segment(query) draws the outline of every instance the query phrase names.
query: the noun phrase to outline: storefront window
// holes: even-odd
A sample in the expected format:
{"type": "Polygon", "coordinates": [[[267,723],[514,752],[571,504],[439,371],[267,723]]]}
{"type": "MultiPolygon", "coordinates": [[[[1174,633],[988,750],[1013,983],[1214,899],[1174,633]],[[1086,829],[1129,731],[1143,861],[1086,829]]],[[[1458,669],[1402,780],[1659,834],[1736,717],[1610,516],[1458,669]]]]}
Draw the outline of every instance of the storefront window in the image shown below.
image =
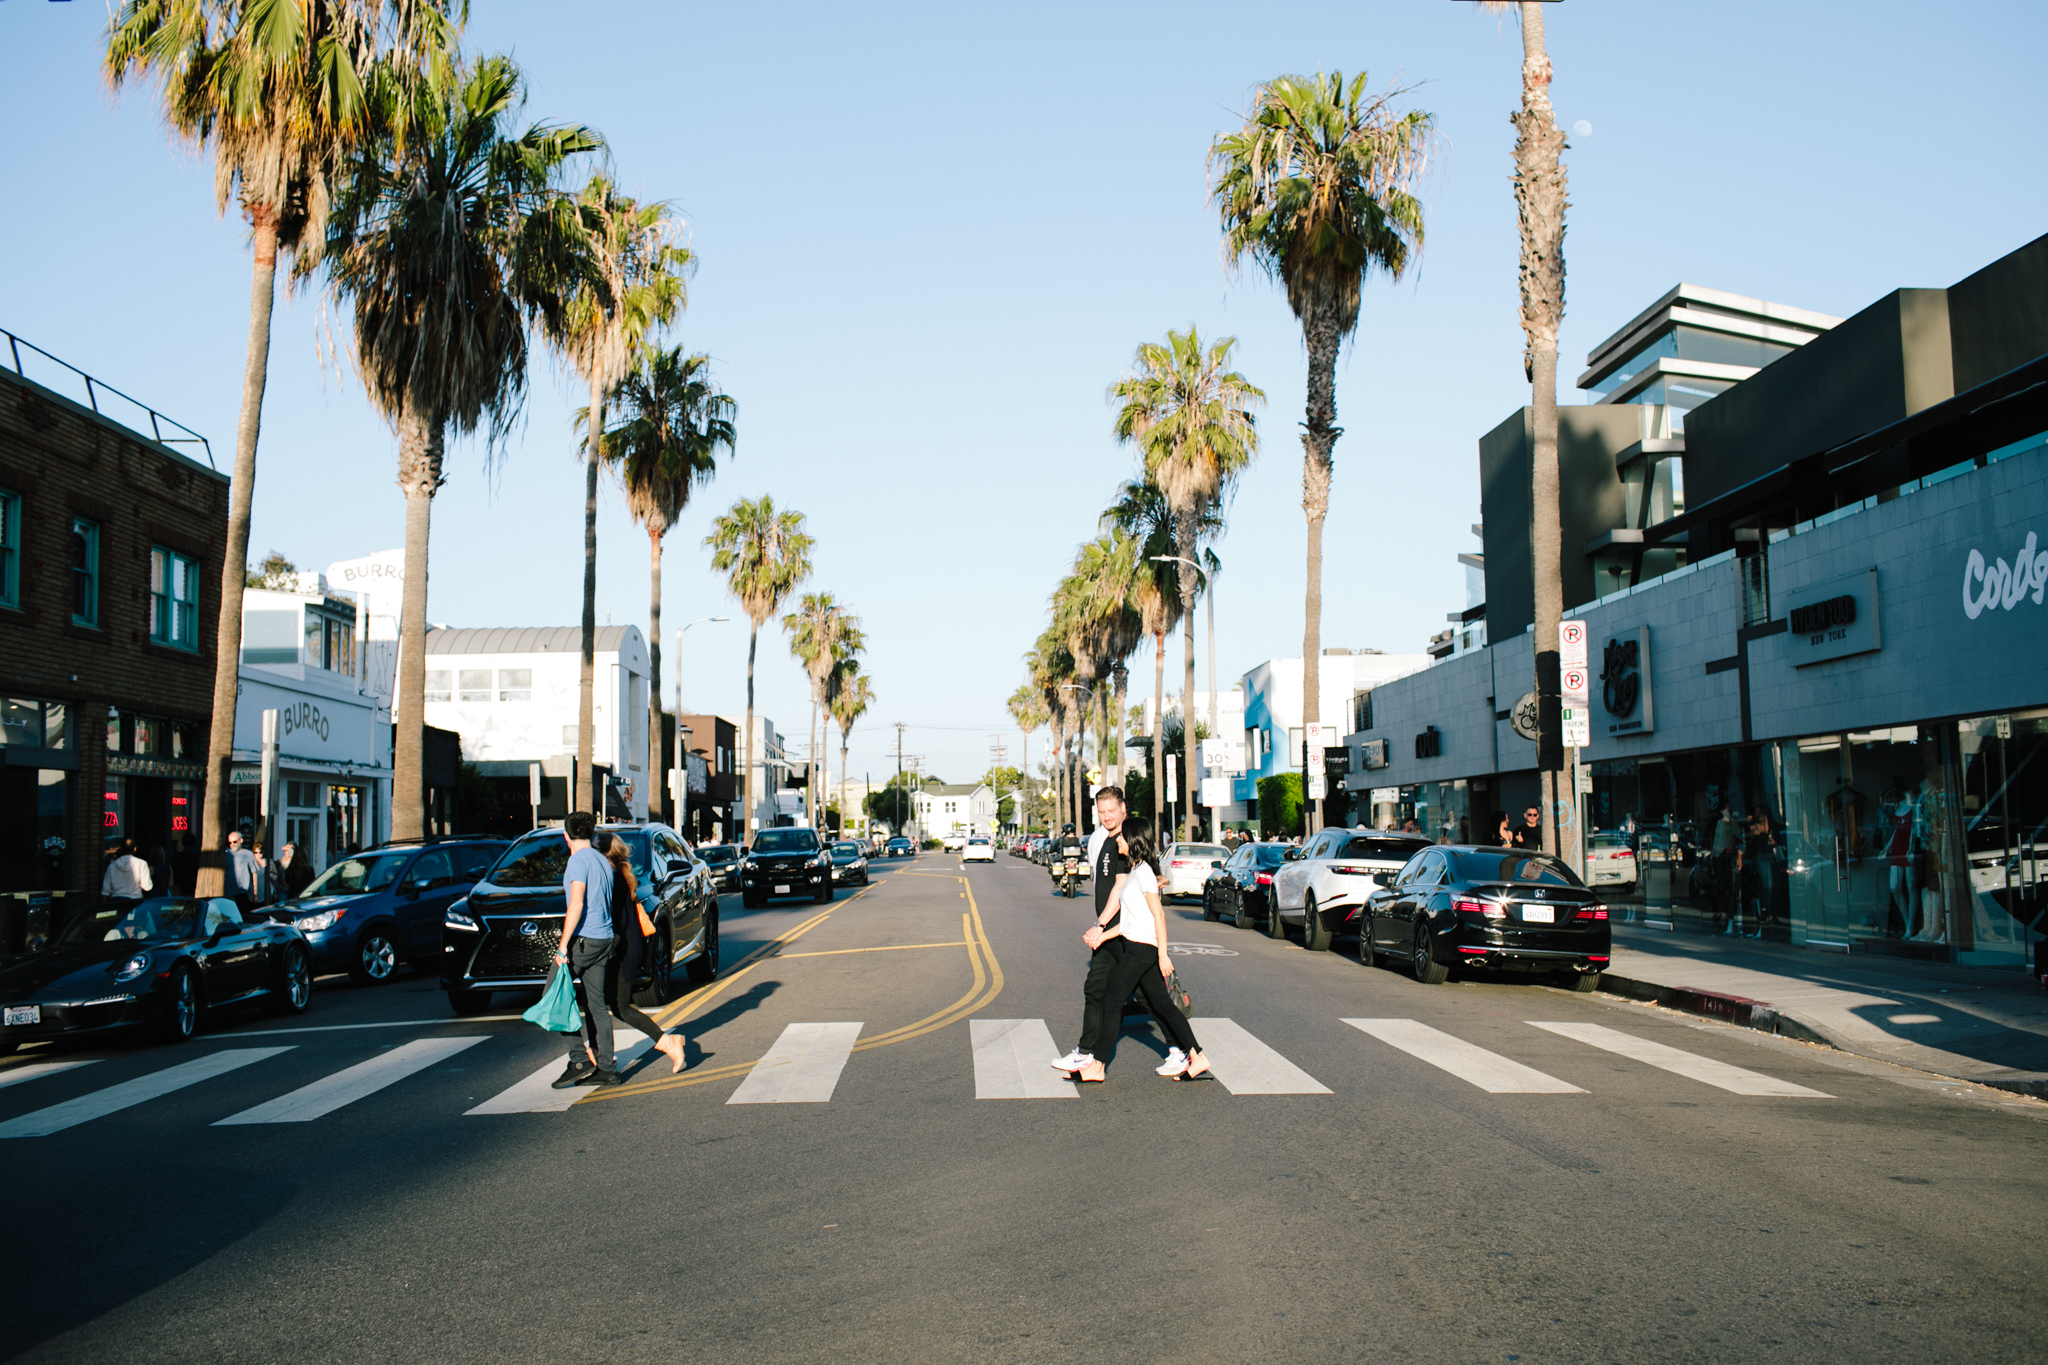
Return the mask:
{"type": "Polygon", "coordinates": [[[1958,940],[1959,960],[1974,964],[2022,964],[2030,960],[2030,947],[2048,928],[2042,882],[2043,862],[2048,856],[2048,725],[2048,711],[1962,720],[1955,727],[1963,844],[1968,866],[1968,911],[1958,940]]]}
{"type": "Polygon", "coordinates": [[[0,700],[0,744],[34,748],[42,747],[42,731],[43,721],[41,703],[30,699],[7,698],[0,700]]]}
{"type": "Polygon", "coordinates": [[[124,836],[126,823],[127,778],[116,775],[104,778],[102,830],[103,839],[114,840],[124,836]]]}

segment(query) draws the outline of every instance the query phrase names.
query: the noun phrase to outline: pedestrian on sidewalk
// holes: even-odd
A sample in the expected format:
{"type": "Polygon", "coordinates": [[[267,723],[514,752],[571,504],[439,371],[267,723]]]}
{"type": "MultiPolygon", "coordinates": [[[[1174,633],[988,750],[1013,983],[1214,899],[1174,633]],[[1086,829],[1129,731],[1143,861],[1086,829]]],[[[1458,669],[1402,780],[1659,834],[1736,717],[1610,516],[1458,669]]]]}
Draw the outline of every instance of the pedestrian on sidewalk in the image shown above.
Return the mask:
{"type": "Polygon", "coordinates": [[[1711,853],[1714,869],[1716,910],[1727,918],[1722,935],[1734,935],[1740,933],[1742,887],[1740,881],[1742,869],[1741,850],[1741,836],[1730,803],[1724,800],[1720,807],[1711,845],[1711,853]]]}
{"type": "Polygon", "coordinates": [[[1114,1011],[1106,1010],[1110,978],[1116,966],[1116,954],[1088,936],[1117,919],[1128,861],[1115,840],[1128,815],[1123,789],[1111,785],[1098,789],[1096,800],[1097,829],[1091,834],[1086,852],[1090,863],[1095,901],[1095,918],[1083,936],[1092,952],[1084,987],[1084,1008],[1079,1040],[1071,1052],[1052,1063],[1055,1069],[1071,1073],[1084,1068],[1092,1058],[1090,1048],[1106,1012],[1113,1012],[1120,1024],[1122,1004],[1130,990],[1116,997],[1114,1011]]]}
{"type": "Polygon", "coordinates": [[[584,1017],[584,1035],[569,1041],[567,1068],[552,1085],[560,1090],[586,1084],[613,1085],[621,1082],[615,1066],[611,1015],[605,1001],[605,967],[614,942],[610,911],[613,877],[611,862],[591,846],[596,821],[589,811],[574,811],[564,821],[564,835],[570,855],[562,877],[566,903],[560,942],[554,960],[568,972],[579,991],[579,1005],[584,1017]]]}
{"type": "MultiPolygon", "coordinates": [[[[601,831],[592,842],[604,853],[612,867],[611,919],[614,927],[614,946],[605,971],[605,1000],[611,1016],[643,1032],[671,1062],[672,1075],[684,1067],[685,1041],[681,1034],[670,1034],[637,1007],[631,996],[648,950],[646,946],[654,931],[645,907],[643,893],[631,866],[629,847],[623,838],[601,831]]],[[[655,971],[666,972],[672,964],[657,961],[655,971]]]]}
{"type": "Polygon", "coordinates": [[[242,832],[237,830],[229,832],[227,839],[226,884],[229,897],[235,901],[246,917],[259,902],[264,880],[264,861],[260,853],[249,847],[242,832]]]}
{"type": "MultiPolygon", "coordinates": [[[[1197,1080],[1210,1074],[1211,1065],[1200,1049],[1189,1021],[1175,1004],[1168,988],[1173,972],[1158,879],[1159,851],[1147,821],[1132,819],[1123,822],[1114,842],[1129,871],[1120,879],[1119,911],[1111,927],[1090,929],[1091,948],[1114,953],[1115,963],[1104,999],[1121,1002],[1134,988],[1142,993],[1152,1017],[1168,1035],[1171,1045],[1166,1062],[1155,1073],[1176,1080],[1197,1080]]],[[[1074,1074],[1079,1082],[1103,1082],[1121,1030],[1121,1009],[1103,1011],[1087,1063],[1074,1074]]]]}
{"type": "Polygon", "coordinates": [[[1514,843],[1514,833],[1510,818],[1504,810],[1494,810],[1493,815],[1493,823],[1497,847],[1512,847],[1514,843]]]}
{"type": "Polygon", "coordinates": [[[162,844],[150,847],[146,860],[150,871],[152,893],[158,896],[173,896],[178,895],[170,861],[162,844]]]}
{"type": "Polygon", "coordinates": [[[100,891],[104,898],[138,901],[152,891],[154,883],[148,863],[136,855],[132,841],[124,838],[115,842],[103,875],[100,891]]]}
{"type": "Polygon", "coordinates": [[[1522,825],[1512,830],[1511,847],[1538,852],[1542,847],[1540,806],[1532,804],[1525,808],[1522,825]]]}

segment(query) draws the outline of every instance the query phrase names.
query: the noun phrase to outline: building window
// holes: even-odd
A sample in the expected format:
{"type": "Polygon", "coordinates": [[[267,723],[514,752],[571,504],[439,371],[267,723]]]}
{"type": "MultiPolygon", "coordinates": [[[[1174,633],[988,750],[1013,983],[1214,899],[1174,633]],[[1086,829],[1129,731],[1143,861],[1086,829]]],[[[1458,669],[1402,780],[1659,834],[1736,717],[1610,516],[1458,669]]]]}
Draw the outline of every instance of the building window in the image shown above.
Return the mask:
{"type": "Polygon", "coordinates": [[[532,671],[528,669],[510,669],[498,671],[499,700],[506,702],[526,702],[532,699],[532,671]]]}
{"type": "Polygon", "coordinates": [[[71,525],[71,577],[72,597],[71,622],[92,628],[98,625],[100,534],[99,524],[85,518],[73,517],[71,525]]]}
{"type": "Polygon", "coordinates": [[[453,680],[451,672],[430,670],[425,673],[424,701],[430,703],[452,701],[451,689],[453,680]]]}
{"type": "Polygon", "coordinates": [[[19,495],[9,490],[0,489],[0,606],[19,607],[20,519],[21,501],[19,495]]]}
{"type": "Polygon", "coordinates": [[[151,547],[151,637],[152,643],[197,652],[198,565],[192,558],[161,547],[151,547]]]}
{"type": "Polygon", "coordinates": [[[491,698],[492,679],[490,670],[466,670],[459,670],[459,700],[463,702],[489,702],[491,698]]]}

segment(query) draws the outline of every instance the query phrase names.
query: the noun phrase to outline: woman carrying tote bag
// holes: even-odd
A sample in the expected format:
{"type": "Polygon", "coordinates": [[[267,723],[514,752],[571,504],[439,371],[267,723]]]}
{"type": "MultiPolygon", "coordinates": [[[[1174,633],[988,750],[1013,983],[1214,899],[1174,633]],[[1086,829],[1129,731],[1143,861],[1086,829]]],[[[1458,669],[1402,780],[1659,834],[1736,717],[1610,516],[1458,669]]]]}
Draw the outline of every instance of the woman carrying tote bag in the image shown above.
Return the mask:
{"type": "MultiPolygon", "coordinates": [[[[628,847],[624,839],[599,831],[600,850],[613,866],[611,914],[614,930],[614,947],[606,968],[605,997],[610,1014],[644,1033],[671,1062],[672,1075],[684,1068],[685,1046],[682,1035],[668,1033],[633,1003],[632,994],[654,927],[639,899],[639,887],[631,867],[628,847]]],[[[657,970],[666,970],[670,964],[657,964],[657,970]]]]}
{"type": "Polygon", "coordinates": [[[1127,818],[1116,838],[1130,865],[1121,896],[1117,927],[1095,931],[1103,939],[1119,939],[1120,960],[1111,972],[1099,1034],[1088,1047],[1094,1059],[1074,1077],[1079,1082],[1103,1082],[1121,1030],[1121,1004],[1134,989],[1142,991],[1150,1013],[1168,1035],[1172,1046],[1166,1063],[1156,1073],[1182,1082],[1209,1078],[1212,1065],[1202,1053],[1188,1019],[1175,1004],[1168,989],[1173,976],[1165,920],[1157,878],[1159,850],[1149,824],[1138,817],[1127,818]]]}

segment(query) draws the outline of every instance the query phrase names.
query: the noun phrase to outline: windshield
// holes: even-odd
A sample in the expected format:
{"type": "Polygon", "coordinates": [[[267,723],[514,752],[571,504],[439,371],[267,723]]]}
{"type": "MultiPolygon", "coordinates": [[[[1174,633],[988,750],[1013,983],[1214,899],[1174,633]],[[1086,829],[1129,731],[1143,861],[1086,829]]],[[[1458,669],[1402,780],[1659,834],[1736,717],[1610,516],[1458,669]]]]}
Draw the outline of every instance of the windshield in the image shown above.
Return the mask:
{"type": "Polygon", "coordinates": [[[1523,854],[1495,854],[1475,852],[1455,855],[1459,879],[1469,883],[1500,882],[1575,887],[1583,885],[1565,864],[1547,856],[1523,854]]]}
{"type": "Polygon", "coordinates": [[[716,845],[698,849],[697,856],[707,864],[715,866],[730,862],[736,858],[738,851],[734,846],[716,845]]]}
{"type": "Polygon", "coordinates": [[[133,904],[115,903],[102,906],[70,923],[61,934],[60,942],[78,944],[126,939],[178,939],[195,937],[197,922],[206,902],[194,899],[155,899],[133,904]]]}
{"type": "Polygon", "coordinates": [[[1261,844],[1254,847],[1256,865],[1263,868],[1277,867],[1284,862],[1288,846],[1277,844],[1261,844]]]}
{"type": "Polygon", "coordinates": [[[1428,842],[1421,840],[1400,840],[1362,837],[1348,840],[1335,856],[1342,858],[1372,859],[1404,863],[1422,847],[1428,846],[1428,842]]]}
{"type": "Polygon", "coordinates": [[[1616,833],[1600,833],[1592,836],[1589,841],[1589,847],[1599,849],[1613,849],[1627,847],[1627,841],[1624,835],[1616,833]]]}
{"type": "Polygon", "coordinates": [[[411,851],[365,854],[336,863],[311,882],[299,898],[306,899],[328,895],[358,894],[382,890],[393,882],[413,855],[411,851]]]}
{"type": "Polygon", "coordinates": [[[855,857],[861,856],[864,851],[860,844],[848,840],[833,844],[832,849],[833,855],[839,855],[855,857]]]}
{"type": "Polygon", "coordinates": [[[816,852],[819,846],[815,830],[791,828],[787,829],[763,831],[757,834],[750,850],[755,853],[816,852]]]}
{"type": "Polygon", "coordinates": [[[559,887],[568,862],[569,853],[564,835],[557,831],[545,831],[519,840],[509,849],[487,878],[489,884],[500,887],[515,888],[553,886],[559,887]]]}
{"type": "Polygon", "coordinates": [[[1213,861],[1227,859],[1230,851],[1219,845],[1201,844],[1175,844],[1168,855],[1172,859],[1192,859],[1213,861]]]}

